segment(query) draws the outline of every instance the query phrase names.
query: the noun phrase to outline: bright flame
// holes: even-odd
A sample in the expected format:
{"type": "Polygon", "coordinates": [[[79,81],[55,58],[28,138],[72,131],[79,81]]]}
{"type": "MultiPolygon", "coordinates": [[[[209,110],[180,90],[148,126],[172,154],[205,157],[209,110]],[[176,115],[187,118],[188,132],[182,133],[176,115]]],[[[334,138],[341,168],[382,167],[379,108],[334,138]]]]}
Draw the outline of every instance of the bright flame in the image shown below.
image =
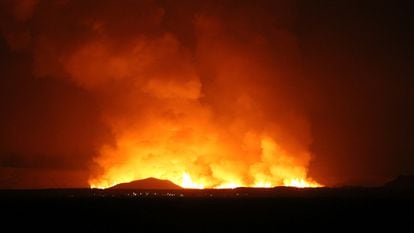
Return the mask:
{"type": "Polygon", "coordinates": [[[213,188],[222,189],[233,189],[239,187],[243,187],[244,185],[239,183],[233,182],[227,182],[229,183],[225,183],[215,187],[213,188]]]}
{"type": "Polygon", "coordinates": [[[260,188],[268,188],[272,187],[272,184],[269,182],[259,182],[255,184],[254,183],[253,187],[260,188]]]}
{"type": "MultiPolygon", "coordinates": [[[[197,162],[189,162],[186,158],[191,157],[191,152],[196,151],[196,149],[188,151],[182,150],[180,155],[165,150],[165,148],[156,148],[155,151],[169,158],[174,158],[175,160],[169,161],[159,160],[157,156],[153,156],[153,160],[146,161],[147,163],[132,160],[118,167],[111,164],[112,169],[108,169],[105,175],[95,180],[91,180],[90,184],[92,188],[106,188],[117,184],[150,177],[162,179],[168,179],[184,188],[198,189],[211,188],[224,189],[242,187],[257,187],[266,188],[278,186],[288,186],[301,188],[306,187],[320,187],[321,185],[311,179],[306,177],[306,167],[301,166],[301,157],[295,156],[300,159],[297,161],[287,154],[274,140],[269,137],[261,137],[260,141],[261,153],[257,161],[252,161],[250,165],[244,162],[238,163],[234,161],[222,161],[216,162],[217,158],[208,156],[204,159],[212,158],[211,164],[202,164],[198,166],[197,162]],[[207,173],[202,173],[205,165],[208,168],[207,173]],[[193,166],[193,171],[189,168],[193,166]]],[[[135,158],[129,154],[138,154],[142,151],[150,150],[142,146],[135,147],[131,146],[129,141],[125,146],[127,158],[135,158]]],[[[208,154],[216,154],[217,151],[224,150],[216,145],[204,145],[200,142],[199,146],[193,146],[208,154]]],[[[114,153],[111,148],[107,153],[114,153]]],[[[183,148],[194,148],[190,145],[183,148]]]]}
{"type": "Polygon", "coordinates": [[[184,188],[199,189],[203,189],[204,187],[204,185],[195,183],[193,182],[190,175],[186,172],[184,172],[183,175],[181,186],[184,188]]]}
{"type": "Polygon", "coordinates": [[[294,187],[301,188],[305,188],[307,187],[314,188],[323,186],[316,182],[302,179],[295,178],[293,179],[288,179],[283,181],[284,186],[294,187]]]}

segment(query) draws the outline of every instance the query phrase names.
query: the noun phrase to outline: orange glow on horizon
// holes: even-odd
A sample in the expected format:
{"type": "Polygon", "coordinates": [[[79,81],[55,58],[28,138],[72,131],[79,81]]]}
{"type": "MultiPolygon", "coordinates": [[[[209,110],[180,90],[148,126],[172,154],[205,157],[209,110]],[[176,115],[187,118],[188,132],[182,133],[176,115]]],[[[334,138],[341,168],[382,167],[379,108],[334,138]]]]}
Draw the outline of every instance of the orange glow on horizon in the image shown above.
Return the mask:
{"type": "MultiPolygon", "coordinates": [[[[288,187],[303,188],[313,188],[322,187],[324,186],[312,180],[294,179],[289,180],[285,180],[282,186],[288,187]]],[[[228,182],[230,183],[225,183],[218,186],[212,187],[208,187],[215,189],[231,189],[241,187],[266,188],[276,187],[270,183],[263,183],[259,182],[251,186],[245,184],[233,182],[228,182]]],[[[200,183],[193,182],[192,179],[188,173],[183,173],[182,181],[180,187],[187,189],[205,189],[204,185],[200,183]]],[[[119,183],[114,183],[110,185],[105,184],[101,184],[102,186],[91,184],[90,188],[104,189],[109,188],[118,184],[119,183]]]]}
{"type": "MultiPolygon", "coordinates": [[[[279,186],[295,187],[299,188],[312,187],[319,187],[323,186],[310,178],[306,177],[306,168],[293,164],[291,158],[285,154],[271,138],[261,138],[261,161],[251,164],[247,174],[241,174],[237,167],[232,170],[217,170],[217,174],[211,175],[201,174],[198,176],[191,172],[188,167],[194,164],[187,164],[183,161],[166,161],[158,167],[156,161],[145,166],[129,162],[121,166],[116,169],[110,170],[103,176],[97,179],[90,180],[90,187],[103,189],[111,187],[118,184],[151,177],[169,180],[178,185],[184,188],[193,189],[203,189],[207,188],[220,189],[230,189],[240,187],[246,187],[269,188],[279,186]],[[266,169],[273,171],[273,175],[265,173],[266,169]],[[136,171],[141,169],[141,173],[136,171]],[[183,172],[179,171],[186,170],[183,172]]],[[[136,150],[132,149],[131,153],[136,150]]],[[[202,148],[201,144],[198,148],[202,148]]]]}

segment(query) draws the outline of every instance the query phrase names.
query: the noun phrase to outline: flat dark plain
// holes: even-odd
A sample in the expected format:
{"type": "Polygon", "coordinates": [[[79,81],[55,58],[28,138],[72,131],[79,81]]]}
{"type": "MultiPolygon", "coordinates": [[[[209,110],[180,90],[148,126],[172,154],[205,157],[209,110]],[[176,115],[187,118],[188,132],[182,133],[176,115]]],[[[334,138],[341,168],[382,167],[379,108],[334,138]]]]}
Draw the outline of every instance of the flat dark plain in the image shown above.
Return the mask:
{"type": "Polygon", "coordinates": [[[414,205],[414,190],[397,188],[357,188],[359,187],[302,189],[279,187],[281,188],[261,189],[242,188],[223,190],[117,190],[71,189],[21,190],[0,190],[0,205],[3,227],[18,232],[24,231],[57,232],[63,231],[80,232],[243,232],[266,232],[291,230],[295,231],[300,229],[335,232],[344,231],[387,229],[396,230],[411,229],[413,223],[414,205]]]}

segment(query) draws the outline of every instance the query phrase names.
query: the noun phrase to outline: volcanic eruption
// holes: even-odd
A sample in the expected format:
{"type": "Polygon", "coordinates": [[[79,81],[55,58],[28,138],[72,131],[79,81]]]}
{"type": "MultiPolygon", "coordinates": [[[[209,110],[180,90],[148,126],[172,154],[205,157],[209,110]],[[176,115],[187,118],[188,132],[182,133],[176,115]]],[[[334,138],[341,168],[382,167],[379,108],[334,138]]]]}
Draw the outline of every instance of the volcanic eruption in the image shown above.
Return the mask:
{"type": "Polygon", "coordinates": [[[100,146],[94,156],[89,183],[91,188],[107,188],[118,184],[151,177],[168,180],[185,188],[215,188],[288,186],[313,187],[321,185],[308,176],[308,167],[311,157],[309,147],[312,141],[310,125],[301,107],[302,96],[298,82],[303,76],[300,70],[299,51],[295,36],[289,29],[294,19],[289,13],[291,9],[289,3],[272,4],[272,11],[268,11],[265,6],[244,2],[238,3],[229,10],[227,3],[164,3],[156,1],[125,1],[123,5],[113,1],[101,1],[98,7],[81,1],[75,2],[61,1],[52,5],[42,1],[33,12],[40,12],[33,24],[38,29],[32,41],[34,61],[34,73],[38,78],[51,77],[60,79],[85,91],[96,100],[102,121],[110,129],[113,140],[100,146]],[[48,26],[49,22],[61,22],[60,27],[48,26]],[[77,9],[75,14],[71,11],[62,9],[77,9]]]}
{"type": "MultiPolygon", "coordinates": [[[[104,100],[104,116],[107,123],[116,134],[115,144],[102,147],[95,161],[101,169],[90,180],[91,187],[107,188],[116,184],[149,177],[169,180],[185,188],[229,188],[242,186],[267,187],[282,185],[304,187],[320,185],[307,176],[307,167],[311,157],[308,148],[311,139],[307,120],[295,109],[291,99],[296,93],[287,93],[285,79],[294,78],[295,73],[277,62],[283,58],[271,55],[266,51],[272,42],[270,38],[255,34],[239,35],[240,31],[232,29],[230,24],[218,16],[204,15],[195,15],[192,24],[196,45],[191,49],[170,32],[163,31],[155,35],[138,34],[129,36],[126,43],[120,45],[105,33],[104,26],[100,29],[104,36],[80,45],[65,59],[65,68],[75,82],[96,93],[104,100]],[[268,85],[275,82],[276,88],[268,85]]],[[[273,36],[279,40],[281,56],[294,52],[295,45],[287,32],[277,30],[273,36]]],[[[161,9],[155,9],[152,16],[155,24],[162,23],[166,13],[161,9]]]]}

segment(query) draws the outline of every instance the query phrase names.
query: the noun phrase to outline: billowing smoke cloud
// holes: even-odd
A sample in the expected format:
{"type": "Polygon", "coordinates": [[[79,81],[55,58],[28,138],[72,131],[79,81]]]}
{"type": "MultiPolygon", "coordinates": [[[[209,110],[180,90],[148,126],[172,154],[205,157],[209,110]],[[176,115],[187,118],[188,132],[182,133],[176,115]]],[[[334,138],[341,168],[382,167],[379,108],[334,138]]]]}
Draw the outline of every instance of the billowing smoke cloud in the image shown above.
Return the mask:
{"type": "MultiPolygon", "coordinates": [[[[32,53],[33,59],[33,73],[39,81],[50,78],[77,88],[92,98],[104,125],[110,129],[113,139],[94,144],[97,150],[89,154],[95,163],[90,168],[90,181],[91,186],[106,187],[117,183],[150,177],[169,179],[178,184],[188,187],[227,187],[240,186],[309,185],[313,182],[307,175],[307,169],[310,159],[309,146],[311,142],[310,125],[301,111],[300,100],[300,88],[296,85],[301,76],[298,68],[299,54],[295,36],[290,32],[293,21],[294,6],[285,2],[256,4],[246,1],[236,1],[205,3],[161,1],[101,1],[97,4],[85,1],[19,1],[10,3],[15,23],[21,25],[21,32],[12,32],[3,26],[3,35],[30,35],[26,36],[5,36],[10,47],[32,53]]],[[[71,109],[60,109],[59,113],[64,114],[71,109]]],[[[75,125],[81,129],[86,125],[75,125]]]]}

